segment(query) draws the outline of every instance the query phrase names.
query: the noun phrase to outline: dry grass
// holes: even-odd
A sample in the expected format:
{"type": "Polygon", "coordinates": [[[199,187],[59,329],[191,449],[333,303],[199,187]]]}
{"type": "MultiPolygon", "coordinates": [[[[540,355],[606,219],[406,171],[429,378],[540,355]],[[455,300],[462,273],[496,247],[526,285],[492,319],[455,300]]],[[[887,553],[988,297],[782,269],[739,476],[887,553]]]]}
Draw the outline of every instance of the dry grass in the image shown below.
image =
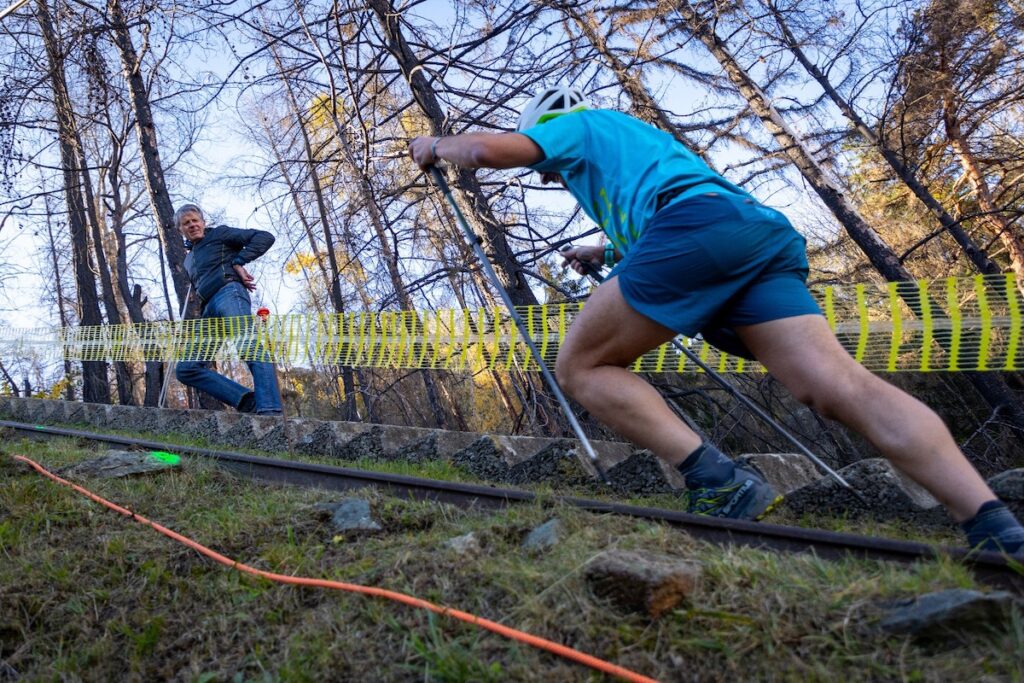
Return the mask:
{"type": "MultiPolygon", "coordinates": [[[[931,562],[908,568],[862,561],[826,562],[814,558],[708,546],[661,525],[539,504],[494,513],[471,513],[433,504],[402,501],[363,491],[386,531],[373,536],[338,537],[312,506],[341,494],[257,485],[235,479],[201,462],[186,459],[181,470],[122,480],[88,482],[91,489],[239,560],[268,570],[382,586],[459,608],[558,641],[665,681],[715,680],[1020,680],[1024,675],[1024,619],[935,648],[877,632],[879,602],[946,587],[976,587],[965,569],[949,562],[931,562]],[[618,612],[589,593],[580,570],[597,552],[614,547],[665,553],[702,560],[706,574],[696,598],[657,620],[618,612]],[[554,516],[561,518],[566,532],[559,546],[540,555],[519,547],[528,530],[554,516]],[[473,530],[484,551],[463,557],[443,546],[445,540],[473,530]]],[[[325,680],[601,680],[587,669],[459,623],[388,602],[329,591],[280,586],[232,572],[45,479],[0,454],[0,657],[26,680],[320,681],[325,680]]],[[[5,440],[0,452],[30,455],[52,469],[93,455],[88,448],[70,441],[33,443],[5,440]]]]}

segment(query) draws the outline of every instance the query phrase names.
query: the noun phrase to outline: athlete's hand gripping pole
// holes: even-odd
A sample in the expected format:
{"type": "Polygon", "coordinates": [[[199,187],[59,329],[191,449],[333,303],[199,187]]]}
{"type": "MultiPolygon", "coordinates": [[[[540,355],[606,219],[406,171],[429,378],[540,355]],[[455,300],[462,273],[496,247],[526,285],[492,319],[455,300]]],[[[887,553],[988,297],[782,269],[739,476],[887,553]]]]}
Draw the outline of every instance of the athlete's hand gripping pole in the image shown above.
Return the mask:
{"type": "Polygon", "coordinates": [[[538,365],[542,375],[556,399],[593,466],[604,483],[612,485],[600,462],[598,456],[554,377],[547,367],[540,352],[534,343],[525,322],[516,310],[509,294],[502,285],[481,246],[482,240],[472,229],[455,201],[445,178],[436,165],[429,165],[429,172],[450,205],[468,241],[472,247],[482,268],[499,293],[519,331],[521,339],[527,346],[538,365]]]}
{"type": "MultiPolygon", "coordinates": [[[[671,341],[674,347],[682,353],[713,380],[766,424],[797,448],[799,452],[832,477],[866,506],[869,505],[862,495],[851,486],[841,475],[826,464],[758,405],[739,391],[727,380],[701,360],[700,357],[676,338],[671,341]]],[[[599,267],[590,262],[581,260],[580,262],[590,278],[599,283],[603,282],[604,278],[599,267]]],[[[562,252],[568,248],[563,246],[562,252]]]]}

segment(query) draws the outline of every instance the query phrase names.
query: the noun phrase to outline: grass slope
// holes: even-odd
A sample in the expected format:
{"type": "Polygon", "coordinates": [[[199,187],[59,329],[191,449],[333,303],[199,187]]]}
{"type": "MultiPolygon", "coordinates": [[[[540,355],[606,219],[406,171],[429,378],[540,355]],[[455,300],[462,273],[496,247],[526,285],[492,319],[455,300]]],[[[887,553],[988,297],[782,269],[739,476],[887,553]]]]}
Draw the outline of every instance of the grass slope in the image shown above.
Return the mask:
{"type": "MultiPolygon", "coordinates": [[[[1008,626],[965,635],[958,641],[930,647],[877,632],[878,603],[932,590],[976,586],[965,569],[949,562],[929,562],[908,568],[855,560],[839,562],[706,545],[668,527],[537,503],[492,514],[393,499],[363,491],[386,531],[372,536],[337,536],[313,505],[342,498],[342,494],[260,485],[242,481],[187,457],[179,470],[127,479],[85,482],[93,491],[239,560],[271,571],[381,586],[455,607],[549,638],[665,681],[808,680],[873,680],[996,681],[1024,679],[1024,620],[1019,613],[1008,626]],[[659,619],[620,613],[588,592],[581,570],[595,554],[614,547],[700,559],[706,571],[696,598],[659,619]],[[566,530],[559,546],[538,555],[520,549],[531,528],[557,515],[566,530]],[[461,556],[443,545],[447,538],[475,531],[483,552],[461,556]]],[[[602,676],[554,656],[447,619],[385,601],[332,591],[281,586],[231,571],[14,463],[6,454],[22,453],[53,469],[96,455],[94,449],[71,441],[26,442],[0,441],[0,659],[23,680],[321,681],[326,680],[450,681],[601,680],[602,676]]]]}

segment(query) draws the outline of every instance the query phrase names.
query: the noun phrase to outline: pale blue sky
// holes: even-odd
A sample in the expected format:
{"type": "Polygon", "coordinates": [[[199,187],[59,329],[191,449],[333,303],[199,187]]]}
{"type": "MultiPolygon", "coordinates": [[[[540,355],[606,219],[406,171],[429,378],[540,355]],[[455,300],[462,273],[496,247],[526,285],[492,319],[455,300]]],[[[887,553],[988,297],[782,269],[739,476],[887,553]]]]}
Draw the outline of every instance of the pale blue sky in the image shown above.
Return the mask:
{"type": "MultiPolygon", "coordinates": [[[[188,187],[170,187],[172,198],[176,205],[185,201],[195,201],[220,222],[239,227],[266,229],[278,233],[255,191],[241,191],[226,186],[220,181],[227,172],[236,172],[246,161],[240,152],[251,149],[251,144],[237,133],[239,126],[235,95],[228,91],[222,100],[214,104],[201,140],[196,150],[202,161],[188,187]]],[[[2,234],[6,253],[22,253],[35,256],[21,264],[22,272],[4,282],[3,296],[0,300],[0,326],[17,327],[50,326],[56,324],[56,312],[39,305],[38,292],[41,285],[39,262],[45,252],[39,252],[42,242],[32,238],[29,228],[17,236],[9,226],[2,234]]],[[[254,263],[251,269],[261,287],[254,303],[268,304],[275,312],[290,312],[296,302],[294,292],[300,289],[299,283],[280,270],[291,249],[288,238],[283,236],[268,256],[254,263]]],[[[807,201],[805,194],[774,182],[772,187],[758,192],[759,196],[775,206],[786,209],[796,224],[816,220],[816,203],[807,201]]],[[[704,102],[705,95],[677,79],[653,84],[657,96],[673,111],[683,112],[704,102]]],[[[230,68],[229,53],[203,56],[193,67],[221,75],[230,68]]],[[[452,16],[450,2],[431,0],[417,7],[417,13],[437,21],[452,16]]],[[[716,162],[723,167],[738,160],[741,156],[726,152],[716,154],[716,162]]],[[[159,289],[151,285],[149,293],[152,299],[162,299],[156,310],[161,313],[166,309],[159,289]]],[[[544,193],[544,201],[563,206],[570,205],[572,200],[558,201],[552,193],[544,193]]],[[[710,71],[715,68],[708,57],[705,66],[710,71]]],[[[742,175],[742,171],[730,176],[735,180],[742,175]]]]}

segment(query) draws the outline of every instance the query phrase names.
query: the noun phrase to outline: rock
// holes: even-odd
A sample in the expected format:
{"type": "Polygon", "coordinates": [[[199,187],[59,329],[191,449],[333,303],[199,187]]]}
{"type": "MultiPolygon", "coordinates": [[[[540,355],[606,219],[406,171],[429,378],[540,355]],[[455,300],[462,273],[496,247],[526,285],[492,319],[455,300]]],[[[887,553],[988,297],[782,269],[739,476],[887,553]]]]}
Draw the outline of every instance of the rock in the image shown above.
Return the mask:
{"type": "MultiPolygon", "coordinates": [[[[105,406],[106,412],[106,423],[109,427],[118,428],[125,425],[132,425],[132,429],[138,429],[137,425],[142,417],[151,411],[147,407],[114,404],[105,406]]],[[[44,412],[47,417],[47,421],[51,422],[55,421],[52,416],[56,407],[52,401],[47,401],[48,407],[44,412]]]]}
{"type": "Polygon", "coordinates": [[[883,458],[861,460],[838,471],[866,501],[867,505],[830,477],[824,477],[813,483],[787,495],[783,505],[797,514],[824,512],[855,518],[865,516],[873,516],[880,519],[903,518],[913,518],[917,523],[937,525],[950,525],[950,520],[936,500],[920,487],[902,476],[883,458]]]}
{"type": "Polygon", "coordinates": [[[801,454],[789,453],[763,453],[761,454],[747,454],[736,459],[740,464],[752,464],[756,470],[761,472],[776,491],[784,495],[812,484],[821,478],[821,473],[810,460],[801,454]]]}
{"type": "Polygon", "coordinates": [[[335,449],[334,456],[342,460],[357,460],[361,459],[380,460],[385,454],[381,439],[383,428],[375,424],[373,427],[356,435],[344,444],[335,449]]]}
{"type": "Polygon", "coordinates": [[[887,606],[889,611],[878,626],[889,633],[910,635],[923,640],[945,639],[958,636],[968,631],[1002,626],[1009,619],[1015,600],[1014,596],[1007,592],[982,593],[978,591],[962,589],[953,589],[924,595],[887,606]]]}
{"type": "Polygon", "coordinates": [[[52,424],[61,418],[59,407],[54,401],[39,399],[27,399],[26,415],[25,416],[26,420],[34,423],[45,424],[52,424]]]}
{"type": "Polygon", "coordinates": [[[480,552],[481,548],[478,538],[474,532],[469,532],[467,534],[449,539],[444,543],[445,547],[451,549],[460,555],[476,554],[480,552]]]}
{"type": "Polygon", "coordinates": [[[334,529],[339,532],[374,532],[382,530],[382,526],[372,518],[369,501],[361,499],[350,499],[342,502],[334,506],[333,514],[331,520],[334,529]]]}
{"type": "Polygon", "coordinates": [[[113,478],[164,470],[175,467],[178,463],[172,462],[148,452],[109,450],[101,457],[92,459],[64,468],[61,473],[75,477],[113,478]]]}
{"type": "Polygon", "coordinates": [[[184,435],[210,443],[218,443],[222,434],[219,417],[227,411],[194,410],[190,412],[188,421],[183,428],[184,435]]]}
{"type": "Polygon", "coordinates": [[[481,479],[489,481],[505,481],[508,475],[509,467],[502,452],[492,438],[483,436],[469,446],[459,451],[452,456],[452,463],[481,479]]]}
{"type": "MultiPolygon", "coordinates": [[[[184,434],[188,432],[190,425],[190,416],[193,411],[178,409],[165,408],[160,411],[160,418],[158,422],[158,432],[165,433],[184,434]]],[[[234,435],[222,435],[228,443],[235,444],[234,435]]]]}
{"type": "Polygon", "coordinates": [[[408,462],[418,464],[438,459],[438,443],[437,434],[432,434],[426,438],[405,445],[399,448],[395,454],[394,459],[408,462]]]}
{"type": "MultiPolygon", "coordinates": [[[[160,434],[160,426],[161,413],[160,409],[146,408],[141,408],[131,416],[131,422],[126,424],[122,427],[148,434],[160,434]]],[[[70,407],[74,404],[67,403],[66,406],[70,407]]]]}
{"type": "Polygon", "coordinates": [[[47,402],[41,399],[25,398],[23,404],[23,413],[21,419],[27,422],[42,422],[44,418],[44,410],[47,402]]]}
{"type": "Polygon", "coordinates": [[[336,502],[319,502],[310,505],[306,508],[313,512],[321,521],[329,520],[340,503],[336,502]]]}
{"type": "Polygon", "coordinates": [[[64,411],[64,420],[70,424],[79,424],[84,422],[84,404],[76,402],[65,402],[64,411]]]}
{"type": "Polygon", "coordinates": [[[102,404],[88,403],[83,403],[83,421],[87,424],[95,428],[103,428],[107,426],[106,420],[107,420],[106,406],[102,404]]]}
{"type": "Polygon", "coordinates": [[[995,476],[988,480],[988,484],[999,497],[1005,501],[1024,501],[1024,468],[1018,468],[1005,471],[995,476]]]}
{"type": "MultiPolygon", "coordinates": [[[[287,452],[290,446],[287,431],[287,421],[280,416],[255,415],[250,415],[252,435],[249,447],[268,452],[287,452]]],[[[216,427],[214,422],[213,430],[216,434],[216,427]]]]}
{"type": "Polygon", "coordinates": [[[667,478],[658,458],[649,451],[636,451],[626,459],[609,469],[607,473],[614,487],[620,491],[637,495],[651,495],[672,493],[675,489],[667,478]]]}
{"type": "Polygon", "coordinates": [[[292,432],[290,439],[293,450],[306,455],[321,456],[329,456],[334,454],[336,436],[330,423],[317,420],[304,419],[300,421],[296,420],[291,420],[290,428],[292,432]]]}
{"type": "MultiPolygon", "coordinates": [[[[25,421],[22,416],[24,412],[26,404],[25,399],[16,399],[9,397],[3,397],[4,417],[9,420],[16,421],[25,421]]],[[[82,405],[77,402],[76,405],[82,405]]]]}
{"type": "Polygon", "coordinates": [[[674,607],[695,591],[702,573],[702,567],[697,563],[670,556],[617,550],[603,552],[586,566],[585,578],[595,595],[611,601],[623,610],[646,613],[655,618],[674,607]]]}
{"type": "Polygon", "coordinates": [[[585,486],[594,482],[595,478],[581,463],[575,448],[569,442],[558,442],[548,446],[528,459],[514,465],[509,468],[506,480],[510,483],[517,486],[530,483],[549,483],[560,486],[585,486]]]}
{"type": "Polygon", "coordinates": [[[561,521],[555,518],[533,529],[527,536],[522,545],[523,549],[531,551],[542,551],[550,548],[554,546],[559,542],[563,529],[561,521]]]}
{"type": "Polygon", "coordinates": [[[1020,520],[1024,520],[1024,468],[1018,468],[1003,472],[989,479],[988,483],[994,492],[1020,520]]]}
{"type": "MultiPolygon", "coordinates": [[[[237,414],[236,418],[232,420],[229,425],[226,421],[224,425],[225,429],[220,432],[220,440],[236,448],[245,448],[254,447],[255,443],[254,416],[250,414],[237,414]]],[[[191,426],[183,426],[177,431],[191,431],[191,426]]]]}

